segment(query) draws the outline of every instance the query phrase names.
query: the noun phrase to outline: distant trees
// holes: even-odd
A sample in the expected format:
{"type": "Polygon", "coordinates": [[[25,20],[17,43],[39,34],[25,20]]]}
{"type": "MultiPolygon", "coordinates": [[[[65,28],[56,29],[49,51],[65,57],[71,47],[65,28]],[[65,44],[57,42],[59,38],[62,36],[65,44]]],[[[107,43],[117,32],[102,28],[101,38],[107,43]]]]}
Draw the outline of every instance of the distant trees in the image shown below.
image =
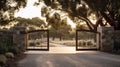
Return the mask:
{"type": "Polygon", "coordinates": [[[35,27],[44,28],[46,25],[44,21],[37,17],[35,17],[31,19],[27,19],[19,17],[15,19],[17,20],[16,21],[20,22],[16,25],[19,26],[25,26],[31,28],[29,29],[34,29],[35,27]]]}
{"type": "Polygon", "coordinates": [[[66,19],[61,19],[60,15],[58,13],[54,13],[52,17],[47,18],[48,25],[51,26],[50,29],[50,33],[53,38],[53,41],[55,37],[61,38],[60,39],[61,41],[62,38],[63,36],[64,38],[67,33],[68,35],[71,30],[71,26],[67,24],[67,19],[65,18],[66,19]]]}
{"type": "MultiPolygon", "coordinates": [[[[46,21],[47,21],[49,27],[50,26],[49,30],[50,30],[50,37],[52,37],[54,41],[54,38],[58,37],[57,38],[60,38],[60,40],[63,39],[63,37],[65,37],[66,36],[67,37],[67,35],[66,34],[69,34],[72,29],[71,26],[69,24],[67,24],[68,21],[67,21],[67,16],[62,14],[63,14],[61,10],[58,10],[56,9],[55,10],[49,7],[44,7],[41,9],[42,16],[46,17],[46,21]],[[65,18],[63,18],[64,16],[65,18]],[[63,15],[63,16],[62,15],[63,15]]],[[[53,6],[52,6],[53,7],[53,6]]],[[[55,8],[56,8],[56,7],[55,8]]],[[[65,13],[64,13],[65,14],[65,13]]]]}
{"type": "Polygon", "coordinates": [[[48,30],[50,30],[50,38],[51,36],[54,41],[55,38],[59,38],[61,40],[69,37],[71,37],[67,35],[70,35],[71,30],[71,26],[69,25],[64,25],[60,27],[58,27],[60,28],[56,30],[56,29],[52,27],[48,30]]]}

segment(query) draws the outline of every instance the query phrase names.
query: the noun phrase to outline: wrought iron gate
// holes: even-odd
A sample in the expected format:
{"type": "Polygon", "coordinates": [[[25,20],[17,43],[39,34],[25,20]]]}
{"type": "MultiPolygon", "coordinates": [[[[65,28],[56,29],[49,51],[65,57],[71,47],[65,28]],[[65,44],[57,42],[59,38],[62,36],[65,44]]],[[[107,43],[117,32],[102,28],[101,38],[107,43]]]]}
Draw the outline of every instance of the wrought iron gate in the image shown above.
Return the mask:
{"type": "Polygon", "coordinates": [[[86,30],[76,30],[76,50],[98,50],[100,48],[99,44],[100,46],[100,43],[99,40],[100,42],[99,37],[100,36],[99,32],[94,32],[86,30]]]}
{"type": "Polygon", "coordinates": [[[28,31],[27,34],[27,42],[26,49],[29,50],[49,50],[49,30],[31,30],[33,31],[28,31]]]}

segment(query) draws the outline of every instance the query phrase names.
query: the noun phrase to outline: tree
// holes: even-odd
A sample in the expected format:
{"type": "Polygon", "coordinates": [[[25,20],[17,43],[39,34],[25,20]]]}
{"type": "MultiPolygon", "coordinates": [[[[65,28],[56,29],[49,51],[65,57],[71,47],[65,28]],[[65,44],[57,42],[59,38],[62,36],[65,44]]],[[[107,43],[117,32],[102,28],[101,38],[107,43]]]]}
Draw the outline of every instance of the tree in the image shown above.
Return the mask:
{"type": "Polygon", "coordinates": [[[56,30],[56,29],[52,27],[48,30],[50,30],[50,37],[52,37],[54,41],[55,37],[60,38],[61,41],[63,38],[67,38],[68,37],[68,33],[69,35],[71,31],[71,26],[70,25],[66,25],[64,24],[60,26],[59,29],[56,30]]]}
{"type": "Polygon", "coordinates": [[[17,10],[19,10],[19,8],[27,6],[26,5],[26,0],[0,0],[0,25],[5,25],[11,21],[14,20],[14,12],[17,10]]]}
{"type": "Polygon", "coordinates": [[[95,25],[88,19],[89,14],[90,16],[89,12],[90,14],[89,8],[85,2],[81,0],[51,0],[53,1],[49,0],[52,2],[50,2],[51,4],[50,4],[45,0],[47,2],[45,2],[48,6],[52,6],[50,5],[53,4],[56,2],[60,3],[58,4],[62,6],[63,7],[59,10],[65,11],[70,14],[68,15],[71,16],[72,20],[73,19],[76,17],[86,22],[86,23],[91,31],[96,31],[95,25]]]}
{"type": "Polygon", "coordinates": [[[43,28],[46,26],[45,22],[37,17],[35,17],[31,19],[27,19],[19,17],[15,19],[17,20],[16,21],[20,22],[16,25],[19,26],[25,26],[31,28],[31,27],[34,28],[34,27],[43,28]]]}
{"type": "Polygon", "coordinates": [[[104,26],[108,23],[112,26],[116,27],[114,28],[116,29],[120,29],[120,18],[119,20],[120,16],[120,6],[119,8],[120,4],[120,0],[115,1],[117,0],[112,1],[114,0],[96,0],[98,1],[94,0],[90,1],[92,0],[49,0],[51,2],[47,2],[48,0],[45,0],[45,3],[49,6],[50,6],[56,2],[60,2],[58,3],[62,6],[61,10],[68,12],[70,16],[74,17],[72,18],[76,17],[86,22],[87,25],[91,31],[97,31],[97,28],[99,25],[104,26]],[[97,20],[96,24],[93,24],[88,17],[91,13],[94,13],[96,15],[97,19],[97,20]],[[104,18],[107,22],[105,23],[103,23],[102,19],[104,18]]]}
{"type": "MultiPolygon", "coordinates": [[[[94,0],[90,1],[92,0],[43,0],[44,1],[47,6],[51,6],[51,8],[64,11],[68,12],[71,17],[72,18],[77,17],[82,20],[85,21],[90,30],[95,31],[96,31],[98,25],[100,25],[104,26],[108,23],[112,26],[116,27],[114,28],[116,29],[120,29],[120,18],[119,20],[120,16],[120,0],[94,0]],[[88,15],[89,17],[91,13],[94,13],[96,15],[97,19],[97,20],[96,24],[93,24],[88,17],[88,15]],[[103,18],[108,22],[104,23],[102,21],[103,18]],[[58,8],[58,6],[62,6],[62,8],[58,8]]],[[[15,11],[16,10],[17,10],[21,7],[25,7],[26,3],[26,0],[0,0],[0,24],[3,24],[1,25],[5,24],[10,23],[8,22],[14,20],[14,15],[13,15],[15,11]]],[[[39,0],[39,1],[43,1],[41,0],[39,0]]],[[[38,4],[37,2],[36,4],[38,4]]]]}
{"type": "Polygon", "coordinates": [[[115,28],[115,29],[119,29],[120,31],[120,6],[119,8],[120,4],[120,0],[103,0],[105,1],[101,0],[96,0],[98,1],[94,0],[90,1],[91,0],[84,0],[88,5],[96,14],[96,15],[100,16],[100,14],[103,18],[104,16],[104,18],[107,22],[108,23],[112,26],[116,27],[115,28]]]}
{"type": "Polygon", "coordinates": [[[70,29],[71,31],[71,26],[67,24],[67,21],[65,17],[65,19],[61,19],[60,14],[56,13],[54,13],[53,16],[49,17],[48,15],[50,14],[47,15],[47,21],[49,26],[50,24],[51,28],[50,27],[51,36],[53,37],[53,41],[55,37],[59,37],[60,39],[61,40],[64,35],[69,34],[70,29]],[[56,35],[55,36],[55,34],[56,34],[56,35]]]}

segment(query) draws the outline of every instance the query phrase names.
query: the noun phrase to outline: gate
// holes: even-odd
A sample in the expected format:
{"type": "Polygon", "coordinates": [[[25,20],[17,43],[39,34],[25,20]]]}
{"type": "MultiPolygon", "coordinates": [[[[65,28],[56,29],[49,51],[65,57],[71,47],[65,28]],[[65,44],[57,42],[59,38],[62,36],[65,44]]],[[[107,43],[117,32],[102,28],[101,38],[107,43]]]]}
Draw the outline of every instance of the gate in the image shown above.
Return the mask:
{"type": "Polygon", "coordinates": [[[99,46],[100,44],[100,33],[99,32],[95,32],[87,30],[76,30],[76,50],[97,50],[101,47],[99,46]]]}
{"type": "MultiPolygon", "coordinates": [[[[100,33],[98,32],[94,32],[86,30],[76,30],[76,50],[96,50],[100,49],[100,33]]],[[[29,50],[49,50],[49,30],[31,30],[33,31],[28,31],[27,34],[27,40],[26,49],[29,50]]]]}
{"type": "Polygon", "coordinates": [[[28,31],[27,34],[27,40],[26,49],[29,50],[49,50],[49,30],[31,30],[33,31],[28,31]]]}

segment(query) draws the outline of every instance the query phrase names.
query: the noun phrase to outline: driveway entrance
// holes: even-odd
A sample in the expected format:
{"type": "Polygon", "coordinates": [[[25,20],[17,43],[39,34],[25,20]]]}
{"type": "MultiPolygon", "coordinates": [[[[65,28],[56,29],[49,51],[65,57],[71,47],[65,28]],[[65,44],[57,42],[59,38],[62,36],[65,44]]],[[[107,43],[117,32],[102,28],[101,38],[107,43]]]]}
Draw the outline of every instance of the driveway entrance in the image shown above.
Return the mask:
{"type": "MultiPolygon", "coordinates": [[[[70,47],[70,49],[72,48],[78,50],[98,50],[99,48],[100,47],[97,39],[100,39],[96,37],[100,35],[99,34],[98,32],[85,31],[77,30],[76,33],[76,37],[74,37],[74,38],[70,40],[71,39],[67,40],[56,40],[54,39],[53,41],[49,35],[49,30],[31,30],[33,31],[28,31],[27,34],[27,40],[26,49],[29,50],[49,50],[50,46],[52,49],[57,49],[61,48],[62,51],[62,47],[70,47]]],[[[56,35],[55,33],[54,35],[56,35]]]]}

